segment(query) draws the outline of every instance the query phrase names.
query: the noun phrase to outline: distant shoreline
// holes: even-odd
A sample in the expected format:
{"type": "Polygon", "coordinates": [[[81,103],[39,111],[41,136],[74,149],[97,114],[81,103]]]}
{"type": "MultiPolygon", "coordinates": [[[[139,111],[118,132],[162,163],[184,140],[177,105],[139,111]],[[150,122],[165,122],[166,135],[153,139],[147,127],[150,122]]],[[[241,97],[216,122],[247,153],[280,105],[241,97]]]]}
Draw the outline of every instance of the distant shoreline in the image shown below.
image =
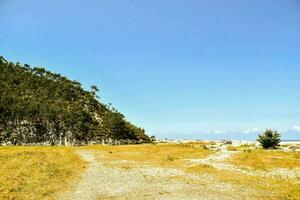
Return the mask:
{"type": "MultiPolygon", "coordinates": [[[[254,140],[246,140],[228,139],[159,139],[156,141],[160,142],[175,143],[184,143],[191,142],[208,141],[208,142],[211,141],[219,142],[226,141],[232,141],[234,143],[255,143],[258,141],[254,140]]],[[[298,140],[281,140],[280,144],[300,144],[300,139],[298,140]]]]}

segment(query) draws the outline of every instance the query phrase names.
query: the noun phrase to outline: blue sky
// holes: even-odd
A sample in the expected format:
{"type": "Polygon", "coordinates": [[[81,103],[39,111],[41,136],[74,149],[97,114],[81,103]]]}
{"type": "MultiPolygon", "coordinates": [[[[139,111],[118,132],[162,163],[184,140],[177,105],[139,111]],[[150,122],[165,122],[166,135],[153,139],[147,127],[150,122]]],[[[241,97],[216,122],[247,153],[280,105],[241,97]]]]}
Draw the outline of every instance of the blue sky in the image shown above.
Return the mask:
{"type": "Polygon", "coordinates": [[[236,0],[163,0],[142,1],[138,0],[83,1],[75,0],[53,0],[49,1],[31,0],[0,0],[0,54],[10,60],[37,66],[43,66],[51,71],[58,72],[74,80],[79,80],[87,89],[92,83],[99,86],[101,99],[106,103],[111,103],[123,113],[132,122],[145,128],[148,133],[163,138],[194,138],[205,139],[209,138],[254,139],[264,128],[273,128],[281,131],[285,139],[300,139],[300,0],[250,0],[246,1],[236,0]]]}

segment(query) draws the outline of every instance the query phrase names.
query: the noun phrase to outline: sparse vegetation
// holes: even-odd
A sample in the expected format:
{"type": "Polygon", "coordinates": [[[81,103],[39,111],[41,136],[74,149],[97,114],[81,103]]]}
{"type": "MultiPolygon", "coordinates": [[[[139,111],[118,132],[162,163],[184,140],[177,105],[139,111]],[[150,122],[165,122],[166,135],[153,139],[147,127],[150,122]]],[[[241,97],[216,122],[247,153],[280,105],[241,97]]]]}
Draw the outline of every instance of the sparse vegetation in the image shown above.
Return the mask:
{"type": "Polygon", "coordinates": [[[257,141],[261,144],[263,148],[268,149],[268,148],[272,148],[274,149],[278,147],[281,140],[280,139],[280,133],[276,131],[272,131],[271,129],[267,129],[265,132],[259,135],[257,141]]]}
{"type": "MultiPolygon", "coordinates": [[[[199,179],[192,179],[187,175],[180,175],[176,176],[179,181],[185,181],[192,185],[193,184],[198,185],[199,188],[208,188],[211,186],[223,188],[221,197],[229,196],[233,199],[237,198],[236,194],[241,199],[251,196],[252,199],[276,200],[281,199],[297,199],[300,194],[299,181],[296,179],[285,180],[279,177],[274,176],[267,179],[258,175],[251,175],[240,173],[240,172],[217,169],[208,164],[194,164],[186,161],[186,159],[191,159],[206,158],[207,156],[214,155],[215,151],[202,148],[208,144],[202,143],[200,144],[168,144],[128,146],[84,147],[92,150],[96,149],[99,154],[98,160],[108,166],[128,170],[132,170],[151,166],[154,167],[161,167],[164,169],[176,169],[183,170],[187,172],[202,177],[199,179]],[[229,190],[225,189],[228,183],[229,190]],[[108,153],[111,151],[115,152],[112,154],[108,153]]],[[[293,168],[300,166],[299,153],[272,151],[268,151],[260,149],[249,150],[254,146],[250,145],[243,145],[244,152],[235,154],[229,163],[242,167],[251,167],[256,170],[262,170],[284,168],[293,168]]]]}
{"type": "MultiPolygon", "coordinates": [[[[238,195],[245,195],[245,193],[241,193],[237,190],[234,195],[232,193],[231,199],[248,199],[251,195],[250,199],[269,200],[273,200],[290,199],[295,200],[299,199],[300,191],[300,186],[298,180],[285,180],[279,177],[267,178],[264,177],[247,175],[242,173],[225,170],[221,170],[205,165],[198,165],[196,166],[188,167],[187,170],[189,172],[204,176],[204,175],[209,176],[214,178],[212,184],[226,184],[226,183],[231,185],[231,192],[234,192],[234,188],[240,188],[240,190],[248,190],[248,197],[243,197],[238,195]]],[[[225,196],[225,191],[223,193],[225,196]]]]}
{"type": "Polygon", "coordinates": [[[248,151],[246,150],[238,154],[234,155],[231,161],[231,163],[237,165],[237,166],[248,167],[255,169],[266,170],[278,168],[300,168],[300,152],[292,152],[272,151],[268,151],[261,149],[257,149],[255,150],[248,151]]]}
{"type": "Polygon", "coordinates": [[[228,151],[237,151],[238,150],[237,147],[230,145],[228,145],[227,148],[228,151]]]}
{"type": "Polygon", "coordinates": [[[253,144],[242,144],[242,145],[236,147],[237,149],[237,150],[241,151],[252,150],[250,149],[255,149],[260,148],[255,146],[257,145],[253,144]]]}
{"type": "MultiPolygon", "coordinates": [[[[246,174],[240,172],[216,168],[208,163],[192,163],[187,159],[204,159],[208,157],[217,155],[218,151],[204,148],[207,143],[198,142],[185,144],[160,144],[154,145],[150,144],[138,145],[104,146],[64,147],[0,147],[0,199],[55,199],[58,194],[65,194],[64,190],[75,182],[87,165],[76,155],[74,151],[89,151],[96,157],[95,162],[99,162],[100,171],[107,170],[114,173],[104,173],[108,186],[112,176],[115,181],[123,180],[125,175],[133,184],[130,188],[138,187],[133,191],[140,191],[146,195],[153,195],[153,193],[144,189],[149,187],[153,188],[152,182],[164,185],[168,192],[173,185],[174,192],[178,191],[178,194],[169,193],[164,190],[157,190],[157,195],[181,195],[180,192],[186,192],[185,195],[196,195],[204,191],[209,192],[204,195],[222,198],[231,198],[237,197],[241,199],[251,196],[251,199],[269,199],[273,200],[282,199],[297,199],[300,194],[299,178],[284,179],[279,176],[265,177],[255,174],[255,170],[275,170],[283,168],[293,170],[300,166],[300,152],[283,152],[279,150],[249,149],[253,146],[242,147],[246,151],[233,152],[231,159],[217,162],[229,163],[242,168],[252,168],[253,172],[246,174]],[[179,186],[185,186],[184,190],[177,191],[179,186]],[[145,183],[140,185],[134,183],[145,183]],[[194,190],[188,188],[199,188],[194,190]]],[[[99,199],[120,199],[123,193],[107,193],[107,196],[99,196],[99,199]]],[[[131,198],[137,193],[129,193],[131,198]]],[[[228,149],[233,148],[229,144],[228,149]]],[[[118,186],[123,187],[121,182],[118,186]]],[[[144,194],[140,194],[141,199],[144,194]]]]}
{"type": "MultiPolygon", "coordinates": [[[[147,145],[149,144],[142,145],[138,145],[104,146],[87,146],[82,148],[96,150],[101,152],[101,155],[104,155],[108,160],[125,160],[133,162],[119,163],[123,166],[126,165],[131,167],[138,166],[143,164],[147,164],[163,166],[174,165],[174,162],[181,166],[182,160],[186,159],[199,158],[203,158],[215,152],[203,148],[204,143],[193,143],[191,144],[167,144],[147,145]]],[[[102,157],[98,159],[104,159],[102,157]]]]}

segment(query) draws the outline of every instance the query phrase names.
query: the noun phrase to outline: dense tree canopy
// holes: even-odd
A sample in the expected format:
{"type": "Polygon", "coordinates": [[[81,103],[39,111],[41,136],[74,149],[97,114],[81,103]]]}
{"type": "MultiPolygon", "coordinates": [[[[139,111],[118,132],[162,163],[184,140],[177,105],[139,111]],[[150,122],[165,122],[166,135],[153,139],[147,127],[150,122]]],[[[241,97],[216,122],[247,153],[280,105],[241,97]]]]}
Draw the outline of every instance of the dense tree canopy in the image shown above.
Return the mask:
{"type": "Polygon", "coordinates": [[[40,67],[31,68],[28,64],[23,65],[6,61],[3,57],[0,57],[0,143],[24,144],[25,143],[48,143],[53,145],[80,144],[86,144],[90,142],[124,141],[139,142],[148,142],[149,139],[144,130],[133,125],[125,120],[124,116],[116,110],[109,107],[99,102],[96,93],[100,90],[95,86],[91,86],[91,91],[85,91],[79,82],[70,80],[58,74],[52,73],[40,67]]]}

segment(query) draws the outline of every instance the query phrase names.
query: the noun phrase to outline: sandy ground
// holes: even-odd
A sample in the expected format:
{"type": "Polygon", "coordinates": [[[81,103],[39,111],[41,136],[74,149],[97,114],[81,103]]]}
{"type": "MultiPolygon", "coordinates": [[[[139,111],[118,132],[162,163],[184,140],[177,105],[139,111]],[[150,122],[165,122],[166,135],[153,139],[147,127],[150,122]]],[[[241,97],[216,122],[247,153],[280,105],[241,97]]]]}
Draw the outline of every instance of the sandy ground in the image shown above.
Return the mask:
{"type": "Polygon", "coordinates": [[[248,195],[256,191],[247,190],[241,190],[241,188],[225,183],[217,183],[212,177],[204,176],[197,176],[193,174],[189,174],[183,171],[176,169],[149,166],[145,166],[140,168],[126,169],[112,167],[108,167],[97,161],[95,158],[99,153],[91,151],[79,151],[80,156],[89,162],[89,167],[78,184],[73,186],[73,190],[60,197],[61,200],[77,200],[103,199],[138,200],[142,199],[165,200],[182,200],[186,199],[191,200],[202,200],[234,199],[232,196],[238,192],[239,196],[235,199],[254,199],[248,195]]]}

